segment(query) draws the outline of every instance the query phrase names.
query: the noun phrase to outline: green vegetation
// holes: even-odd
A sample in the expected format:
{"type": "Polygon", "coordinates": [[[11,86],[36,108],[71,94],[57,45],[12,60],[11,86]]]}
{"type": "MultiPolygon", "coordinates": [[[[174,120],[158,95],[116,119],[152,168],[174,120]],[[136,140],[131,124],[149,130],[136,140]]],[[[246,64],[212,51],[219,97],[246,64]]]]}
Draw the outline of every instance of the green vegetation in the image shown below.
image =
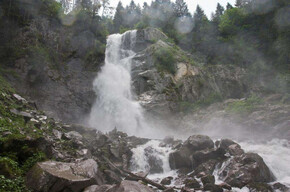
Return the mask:
{"type": "Polygon", "coordinates": [[[202,108],[208,107],[210,105],[214,103],[220,102],[224,99],[223,98],[219,93],[213,93],[204,98],[192,103],[190,102],[183,102],[185,101],[179,102],[179,110],[187,113],[196,111],[202,108]]]}
{"type": "Polygon", "coordinates": [[[176,52],[170,47],[163,47],[159,49],[154,52],[156,66],[159,71],[163,71],[164,70],[170,73],[175,74],[176,70],[176,65],[175,67],[176,61],[174,54],[176,52]]]}
{"type": "Polygon", "coordinates": [[[31,121],[27,122],[23,116],[11,112],[12,109],[21,111],[22,110],[32,109],[29,105],[22,102],[14,98],[15,91],[11,87],[0,75],[0,146],[0,192],[12,191],[19,192],[24,192],[28,191],[25,186],[24,181],[24,177],[26,172],[37,162],[42,161],[46,159],[46,155],[42,152],[35,146],[30,139],[34,139],[42,137],[43,131],[32,122],[31,121]]]}
{"type": "Polygon", "coordinates": [[[239,100],[229,104],[228,105],[226,108],[226,110],[228,113],[232,113],[242,115],[250,114],[249,113],[254,111],[258,105],[262,103],[262,99],[254,95],[253,95],[248,98],[243,100],[239,100]]]}
{"type": "Polygon", "coordinates": [[[26,187],[24,182],[24,178],[22,177],[18,177],[13,179],[9,179],[5,177],[2,175],[0,175],[0,192],[29,192],[29,191],[26,187]]]}

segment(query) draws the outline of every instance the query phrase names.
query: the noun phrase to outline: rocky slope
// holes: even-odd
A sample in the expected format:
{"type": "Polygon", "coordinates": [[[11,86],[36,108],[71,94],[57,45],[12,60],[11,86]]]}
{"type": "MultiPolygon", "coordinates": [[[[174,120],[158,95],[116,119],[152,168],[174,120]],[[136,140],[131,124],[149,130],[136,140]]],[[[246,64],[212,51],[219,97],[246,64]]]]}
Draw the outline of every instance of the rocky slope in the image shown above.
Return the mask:
{"type": "MultiPolygon", "coordinates": [[[[288,188],[279,183],[268,185],[267,183],[276,179],[258,154],[244,152],[240,145],[229,139],[220,140],[214,143],[208,136],[196,135],[191,136],[184,142],[168,138],[160,142],[160,147],[173,147],[175,151],[169,155],[170,168],[178,170],[178,175],[173,181],[171,177],[160,180],[151,180],[146,178],[147,174],[141,173],[134,174],[130,172],[132,159],[132,149],[149,141],[148,139],[129,137],[124,133],[114,130],[106,134],[78,125],[70,125],[57,122],[34,108],[33,104],[16,93],[2,78],[1,81],[0,104],[1,108],[0,146],[0,162],[1,166],[0,173],[1,177],[0,182],[2,187],[0,191],[48,191],[52,192],[69,191],[113,192],[122,191],[154,191],[158,189],[162,191],[192,191],[197,190],[208,191],[218,191],[229,190],[233,187],[247,187],[254,191],[271,191],[276,188],[286,192],[288,188]]],[[[149,171],[154,169],[158,172],[163,171],[157,159],[149,163],[149,171]]],[[[148,148],[148,154],[150,158],[154,157],[148,148]]]]}

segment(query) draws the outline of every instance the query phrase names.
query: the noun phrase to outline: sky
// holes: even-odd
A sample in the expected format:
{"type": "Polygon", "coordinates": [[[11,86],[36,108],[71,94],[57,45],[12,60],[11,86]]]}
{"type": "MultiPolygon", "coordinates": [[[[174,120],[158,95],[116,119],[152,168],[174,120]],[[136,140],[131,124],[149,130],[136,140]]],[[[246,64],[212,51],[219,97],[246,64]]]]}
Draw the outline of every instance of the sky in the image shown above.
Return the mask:
{"type": "MultiPolygon", "coordinates": [[[[227,2],[231,3],[233,5],[235,4],[235,0],[184,0],[187,4],[190,11],[192,13],[195,11],[197,3],[198,4],[199,4],[205,12],[206,14],[209,18],[211,17],[211,13],[215,11],[217,3],[219,3],[223,6],[226,7],[227,2]]],[[[138,3],[142,6],[144,2],[146,2],[150,4],[152,0],[134,0],[134,1],[137,5],[138,3]]],[[[116,7],[119,1],[120,0],[110,0],[110,4],[112,7],[116,7]]],[[[131,1],[132,0],[121,0],[124,6],[128,5],[131,1]]],[[[170,1],[174,1],[176,0],[172,0],[170,1]]]]}

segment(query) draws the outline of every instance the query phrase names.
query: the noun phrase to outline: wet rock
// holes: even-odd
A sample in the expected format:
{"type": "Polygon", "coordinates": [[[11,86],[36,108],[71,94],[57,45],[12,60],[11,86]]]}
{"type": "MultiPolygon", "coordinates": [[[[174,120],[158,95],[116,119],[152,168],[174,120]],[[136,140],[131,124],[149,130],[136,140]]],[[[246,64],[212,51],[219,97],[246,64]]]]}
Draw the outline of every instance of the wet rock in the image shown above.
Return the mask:
{"type": "Polygon", "coordinates": [[[167,177],[161,180],[163,181],[159,182],[163,185],[170,185],[173,178],[174,177],[167,177]]]}
{"type": "Polygon", "coordinates": [[[273,185],[273,189],[278,190],[280,190],[282,192],[289,192],[290,190],[288,187],[278,182],[273,185]]]}
{"type": "Polygon", "coordinates": [[[114,172],[110,170],[104,170],[104,172],[106,176],[106,180],[110,183],[120,183],[122,180],[122,178],[114,172]]]}
{"type": "Polygon", "coordinates": [[[171,169],[182,169],[180,168],[188,169],[188,173],[189,172],[193,169],[192,162],[190,158],[191,152],[185,149],[181,149],[181,150],[176,151],[170,154],[169,157],[169,161],[171,169]]]}
{"type": "Polygon", "coordinates": [[[215,182],[215,177],[212,175],[209,175],[202,177],[201,180],[203,184],[203,185],[210,184],[214,184],[215,182]]]}
{"type": "Polygon", "coordinates": [[[163,171],[163,166],[162,168],[163,163],[162,160],[155,156],[156,150],[153,148],[149,146],[150,147],[148,147],[144,149],[145,151],[145,155],[147,158],[148,163],[150,166],[149,174],[150,173],[152,174],[157,173],[162,173],[163,171]]]}
{"type": "Polygon", "coordinates": [[[226,183],[222,183],[217,186],[219,186],[223,188],[223,189],[230,190],[232,189],[232,187],[226,183]]]}
{"type": "Polygon", "coordinates": [[[194,192],[194,189],[186,188],[187,187],[182,187],[180,191],[181,192],[194,192]]]}
{"type": "Polygon", "coordinates": [[[163,191],[164,192],[174,192],[176,191],[172,188],[170,188],[163,191]]]}
{"type": "Polygon", "coordinates": [[[83,192],[104,192],[113,187],[112,185],[94,185],[90,186],[86,188],[85,189],[83,192]]]}
{"type": "Polygon", "coordinates": [[[226,165],[222,170],[219,175],[219,178],[226,182],[227,183],[232,186],[241,188],[246,185],[252,182],[270,182],[274,180],[275,178],[263,160],[258,154],[252,153],[246,153],[242,155],[233,157],[229,160],[228,161],[226,165]]]}
{"type": "Polygon", "coordinates": [[[205,162],[209,160],[220,160],[225,159],[225,151],[219,148],[217,149],[208,149],[195,152],[191,155],[192,163],[193,161],[193,166],[196,167],[204,162],[205,162]]]}
{"type": "Polygon", "coordinates": [[[273,192],[273,190],[270,185],[269,185],[265,183],[251,183],[246,186],[251,190],[249,191],[252,191],[267,192],[273,192]]]}
{"type": "Polygon", "coordinates": [[[128,191],[137,192],[155,192],[151,188],[138,182],[134,181],[123,180],[119,185],[118,185],[107,190],[106,192],[130,192],[128,191]]]}
{"type": "Polygon", "coordinates": [[[205,162],[201,164],[196,168],[195,169],[195,170],[193,174],[194,175],[198,177],[199,178],[203,176],[212,174],[218,161],[216,160],[211,159],[211,160],[205,162]]]}
{"type": "Polygon", "coordinates": [[[223,188],[222,187],[211,183],[207,183],[206,186],[205,184],[203,189],[206,191],[215,192],[223,192],[223,188]]]}
{"type": "Polygon", "coordinates": [[[241,150],[241,146],[235,142],[229,139],[222,139],[221,141],[217,141],[216,144],[216,146],[224,150],[228,153],[233,156],[240,155],[242,155],[244,152],[242,148],[241,150]]]}
{"type": "Polygon", "coordinates": [[[238,144],[232,144],[234,145],[230,145],[227,150],[228,153],[233,156],[240,155],[244,154],[244,150],[240,148],[242,147],[238,144]]]}
{"type": "Polygon", "coordinates": [[[65,138],[67,139],[79,141],[82,140],[83,136],[79,133],[75,131],[71,131],[69,132],[64,134],[65,138]]]}
{"type": "MultiPolygon", "coordinates": [[[[170,154],[169,159],[170,167],[173,169],[177,169],[184,168],[189,170],[187,171],[191,171],[194,167],[198,166],[198,163],[196,163],[194,158],[192,157],[193,153],[196,153],[196,151],[208,149],[213,149],[214,147],[214,143],[208,136],[198,135],[194,135],[189,137],[179,149],[174,152],[170,154]]],[[[198,160],[200,164],[202,160],[203,159],[196,156],[195,156],[198,160]]],[[[215,152],[214,153],[205,155],[202,157],[208,156],[212,156],[215,152]]],[[[202,161],[206,161],[205,159],[202,161]]]]}
{"type": "Polygon", "coordinates": [[[200,135],[195,135],[191,136],[184,142],[183,147],[185,147],[193,151],[208,149],[210,149],[214,148],[214,143],[208,136],[200,135]]]}
{"type": "Polygon", "coordinates": [[[192,178],[188,179],[187,178],[184,182],[186,188],[200,189],[198,188],[200,188],[200,184],[199,183],[196,179],[192,178]]]}
{"type": "Polygon", "coordinates": [[[32,190],[38,192],[55,192],[66,191],[78,192],[91,185],[98,184],[103,184],[103,179],[98,171],[98,167],[96,162],[92,158],[87,160],[76,163],[65,163],[53,161],[49,161],[38,163],[27,173],[26,180],[26,185],[32,190]]]}

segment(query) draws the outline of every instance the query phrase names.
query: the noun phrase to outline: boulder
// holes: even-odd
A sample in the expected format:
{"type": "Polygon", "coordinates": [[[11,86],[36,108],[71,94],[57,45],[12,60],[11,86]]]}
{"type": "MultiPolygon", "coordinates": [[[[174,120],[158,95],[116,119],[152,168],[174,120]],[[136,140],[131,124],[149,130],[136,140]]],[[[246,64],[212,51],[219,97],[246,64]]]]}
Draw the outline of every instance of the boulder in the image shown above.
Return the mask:
{"type": "Polygon", "coordinates": [[[26,179],[26,185],[32,190],[36,192],[58,192],[67,190],[74,192],[78,192],[91,185],[98,184],[103,184],[103,179],[98,171],[98,167],[96,162],[92,158],[87,160],[75,163],[67,163],[52,161],[41,162],[36,164],[27,174],[26,179]]]}
{"type": "Polygon", "coordinates": [[[282,192],[289,192],[290,190],[290,188],[289,188],[286,186],[278,182],[274,184],[273,187],[274,190],[280,190],[282,192]]]}
{"type": "Polygon", "coordinates": [[[210,138],[210,137],[202,135],[192,135],[184,142],[183,147],[185,147],[193,151],[208,149],[210,149],[214,148],[214,143],[210,138]]]}
{"type": "Polygon", "coordinates": [[[114,172],[110,170],[104,170],[104,174],[106,175],[106,180],[110,182],[108,183],[120,183],[122,180],[122,178],[114,172]]]}
{"type": "Polygon", "coordinates": [[[232,189],[232,187],[226,183],[222,183],[217,186],[219,186],[223,188],[223,189],[230,190],[232,189]]]}
{"type": "Polygon", "coordinates": [[[223,188],[222,187],[211,183],[207,183],[206,186],[205,184],[203,189],[206,191],[215,192],[223,192],[223,188]]]}
{"type": "Polygon", "coordinates": [[[177,192],[172,188],[170,188],[163,191],[164,192],[177,192]]]}
{"type": "Polygon", "coordinates": [[[197,176],[198,178],[203,176],[212,174],[214,170],[216,165],[219,162],[216,160],[213,159],[209,160],[201,164],[196,168],[195,169],[193,174],[191,175],[193,176],[197,176]]]}
{"type": "Polygon", "coordinates": [[[275,180],[275,178],[263,160],[258,154],[254,153],[246,153],[240,156],[236,156],[228,160],[228,161],[225,167],[221,170],[219,174],[219,178],[227,183],[232,186],[241,188],[248,184],[252,182],[270,182],[275,180]]]}
{"type": "Polygon", "coordinates": [[[85,189],[83,192],[105,192],[109,189],[113,187],[112,185],[93,185],[91,186],[90,186],[86,188],[85,189]]]}
{"type": "Polygon", "coordinates": [[[212,175],[207,175],[203,177],[202,176],[201,180],[204,186],[207,184],[214,184],[215,182],[215,177],[212,175]]]}
{"type": "Polygon", "coordinates": [[[106,192],[154,192],[154,190],[147,186],[135,181],[131,181],[125,180],[120,183],[120,184],[113,187],[107,190],[106,192]]]}
{"type": "Polygon", "coordinates": [[[193,166],[196,167],[204,162],[208,161],[209,160],[220,160],[225,159],[225,151],[220,148],[216,149],[207,149],[195,152],[191,155],[192,163],[193,161],[193,166]]]}
{"type": "Polygon", "coordinates": [[[216,144],[216,146],[224,150],[228,153],[233,156],[238,155],[242,155],[244,152],[242,148],[241,150],[241,146],[235,142],[229,139],[222,139],[221,141],[217,141],[216,144]]]}
{"type": "Polygon", "coordinates": [[[208,136],[198,135],[193,135],[188,138],[179,149],[174,152],[170,154],[169,159],[170,167],[173,169],[177,169],[184,168],[189,170],[187,171],[191,171],[194,167],[197,167],[200,163],[209,159],[214,156],[219,154],[220,152],[216,151],[218,152],[209,151],[213,153],[206,153],[205,151],[203,156],[205,159],[200,158],[197,154],[193,156],[194,153],[197,153],[197,151],[209,149],[213,149],[214,147],[214,143],[208,136]],[[197,158],[197,163],[196,161],[197,158]]]}
{"type": "Polygon", "coordinates": [[[191,179],[186,179],[184,182],[186,188],[188,188],[199,189],[201,186],[197,180],[193,178],[189,178],[191,179]]]}
{"type": "Polygon", "coordinates": [[[255,183],[251,183],[247,185],[247,188],[251,189],[249,190],[252,191],[267,192],[273,192],[273,190],[270,185],[269,185],[265,183],[257,183],[253,182],[255,183]]]}
{"type": "Polygon", "coordinates": [[[173,178],[174,177],[167,177],[163,179],[162,179],[160,183],[163,185],[170,185],[173,178]]]}

